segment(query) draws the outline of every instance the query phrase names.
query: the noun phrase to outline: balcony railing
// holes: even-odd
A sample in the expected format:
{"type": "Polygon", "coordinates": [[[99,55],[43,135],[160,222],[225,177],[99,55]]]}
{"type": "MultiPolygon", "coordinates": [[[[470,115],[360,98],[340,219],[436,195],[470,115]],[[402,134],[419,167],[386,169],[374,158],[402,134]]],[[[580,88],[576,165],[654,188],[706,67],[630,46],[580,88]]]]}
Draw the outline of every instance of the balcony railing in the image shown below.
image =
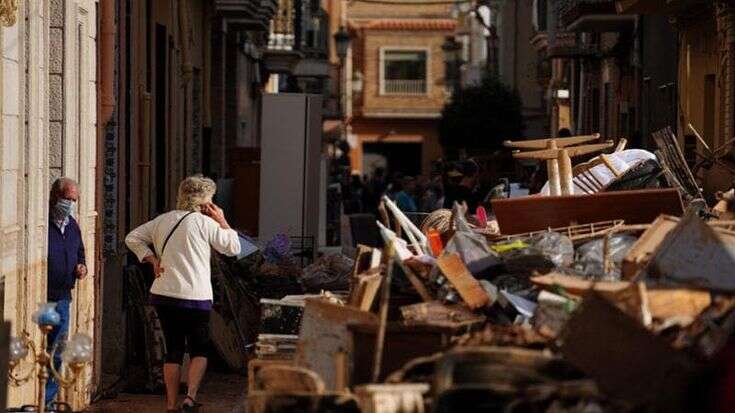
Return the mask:
{"type": "Polygon", "coordinates": [[[383,86],[383,92],[386,94],[417,95],[426,94],[426,89],[427,83],[425,79],[417,80],[411,80],[385,79],[383,86]]]}
{"type": "Polygon", "coordinates": [[[270,24],[270,30],[268,42],[268,49],[273,50],[293,50],[295,43],[295,37],[294,24],[295,12],[293,0],[278,0],[278,8],[276,13],[270,24]]]}
{"type": "Polygon", "coordinates": [[[615,1],[611,0],[559,0],[556,5],[560,22],[563,27],[567,27],[583,16],[591,14],[607,14],[616,15],[615,1]]]}
{"type": "Polygon", "coordinates": [[[227,25],[237,30],[252,30],[263,31],[268,30],[268,25],[277,9],[277,0],[214,0],[213,3],[217,13],[231,22],[227,25]]]}

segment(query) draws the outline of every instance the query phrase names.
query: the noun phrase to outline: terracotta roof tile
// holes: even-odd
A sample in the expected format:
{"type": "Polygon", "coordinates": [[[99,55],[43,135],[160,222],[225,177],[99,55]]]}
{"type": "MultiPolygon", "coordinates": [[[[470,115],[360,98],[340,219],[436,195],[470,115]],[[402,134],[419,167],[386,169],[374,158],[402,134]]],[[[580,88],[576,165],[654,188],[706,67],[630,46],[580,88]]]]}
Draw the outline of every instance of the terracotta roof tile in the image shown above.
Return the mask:
{"type": "Polygon", "coordinates": [[[355,22],[352,26],[357,29],[376,30],[404,30],[427,31],[454,30],[457,24],[455,20],[451,19],[375,19],[365,22],[355,22]]]}

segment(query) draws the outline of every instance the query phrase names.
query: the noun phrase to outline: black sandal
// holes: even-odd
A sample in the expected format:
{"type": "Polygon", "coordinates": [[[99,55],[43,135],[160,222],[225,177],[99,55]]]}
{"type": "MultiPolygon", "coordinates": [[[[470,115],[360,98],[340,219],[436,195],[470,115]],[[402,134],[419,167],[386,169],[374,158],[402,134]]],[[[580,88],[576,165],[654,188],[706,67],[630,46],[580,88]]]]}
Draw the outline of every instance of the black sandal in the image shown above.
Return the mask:
{"type": "Polygon", "coordinates": [[[184,399],[185,402],[187,399],[191,401],[192,402],[191,406],[190,404],[182,403],[181,408],[181,412],[186,413],[197,413],[199,410],[199,406],[201,406],[201,404],[197,403],[195,399],[188,395],[186,395],[184,399]]]}

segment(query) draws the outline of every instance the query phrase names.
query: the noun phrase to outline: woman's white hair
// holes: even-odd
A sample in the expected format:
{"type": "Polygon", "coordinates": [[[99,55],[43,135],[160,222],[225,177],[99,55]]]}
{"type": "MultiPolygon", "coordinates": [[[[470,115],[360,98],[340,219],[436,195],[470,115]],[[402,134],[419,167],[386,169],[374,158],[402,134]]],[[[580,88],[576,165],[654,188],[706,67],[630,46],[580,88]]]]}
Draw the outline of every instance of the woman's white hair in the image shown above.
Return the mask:
{"type": "Polygon", "coordinates": [[[177,210],[183,210],[200,212],[202,205],[212,202],[212,198],[216,191],[216,185],[214,181],[200,175],[196,175],[185,178],[180,184],[178,189],[177,204],[177,210]]]}

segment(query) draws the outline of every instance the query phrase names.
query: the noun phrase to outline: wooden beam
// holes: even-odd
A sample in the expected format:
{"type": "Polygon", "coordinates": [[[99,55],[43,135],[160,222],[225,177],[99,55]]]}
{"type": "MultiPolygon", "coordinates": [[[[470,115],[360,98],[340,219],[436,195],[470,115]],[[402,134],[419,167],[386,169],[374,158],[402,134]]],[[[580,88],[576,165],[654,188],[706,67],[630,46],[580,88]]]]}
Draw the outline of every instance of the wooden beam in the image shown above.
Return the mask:
{"type": "Polygon", "coordinates": [[[472,309],[476,309],[485,306],[490,300],[487,294],[480,284],[465,266],[458,254],[444,255],[437,260],[437,264],[442,272],[457,291],[467,305],[472,309]]]}
{"type": "Polygon", "coordinates": [[[539,149],[548,148],[548,141],[555,141],[556,147],[559,148],[570,146],[582,143],[593,141],[599,139],[600,135],[599,133],[594,133],[596,134],[564,138],[552,138],[514,141],[507,140],[503,142],[506,147],[522,149],[539,149]]]}

